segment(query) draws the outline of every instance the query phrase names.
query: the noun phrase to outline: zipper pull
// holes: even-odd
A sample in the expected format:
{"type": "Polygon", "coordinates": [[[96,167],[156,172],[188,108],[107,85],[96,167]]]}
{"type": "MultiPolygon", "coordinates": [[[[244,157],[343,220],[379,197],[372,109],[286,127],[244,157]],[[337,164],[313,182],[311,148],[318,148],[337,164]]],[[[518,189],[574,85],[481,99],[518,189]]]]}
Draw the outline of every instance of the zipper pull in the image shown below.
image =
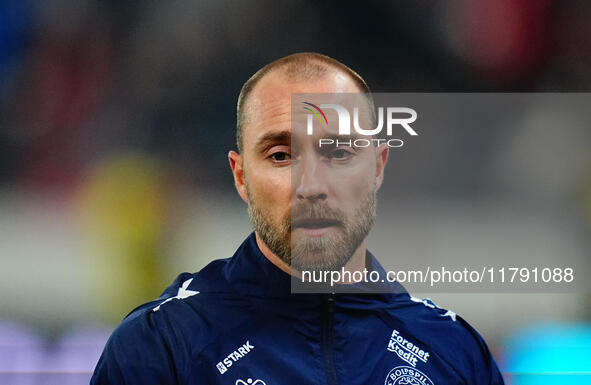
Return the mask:
{"type": "Polygon", "coordinates": [[[335,300],[334,293],[330,293],[327,298],[327,309],[329,313],[333,313],[334,312],[335,300]]]}

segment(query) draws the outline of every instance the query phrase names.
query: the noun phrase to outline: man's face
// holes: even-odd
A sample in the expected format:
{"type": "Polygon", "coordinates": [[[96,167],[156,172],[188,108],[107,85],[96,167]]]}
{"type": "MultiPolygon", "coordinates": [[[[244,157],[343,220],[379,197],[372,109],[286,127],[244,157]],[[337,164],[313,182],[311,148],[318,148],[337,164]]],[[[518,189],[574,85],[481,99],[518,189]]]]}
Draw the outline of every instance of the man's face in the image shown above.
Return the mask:
{"type": "MultiPolygon", "coordinates": [[[[242,164],[249,215],[255,231],[272,252],[296,270],[336,270],[345,265],[366,237],[375,219],[376,191],[380,184],[387,155],[387,146],[376,148],[372,146],[359,148],[344,146],[318,146],[318,139],[324,135],[333,135],[338,131],[335,124],[314,131],[314,135],[307,135],[306,128],[297,122],[305,122],[306,111],[291,111],[291,93],[359,93],[358,89],[351,79],[339,73],[329,74],[309,82],[289,82],[279,74],[271,73],[264,77],[255,88],[249,99],[249,119],[243,134],[242,164]]],[[[327,115],[331,122],[336,122],[336,116],[327,115]]]]}

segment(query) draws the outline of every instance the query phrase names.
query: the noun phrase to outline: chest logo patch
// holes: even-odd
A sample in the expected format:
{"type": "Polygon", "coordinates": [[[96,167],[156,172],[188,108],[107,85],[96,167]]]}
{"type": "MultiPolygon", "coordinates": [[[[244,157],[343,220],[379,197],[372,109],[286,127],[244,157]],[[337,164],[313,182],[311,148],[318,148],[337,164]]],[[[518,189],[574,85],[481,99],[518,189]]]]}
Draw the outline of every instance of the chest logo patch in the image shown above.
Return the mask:
{"type": "Polygon", "coordinates": [[[394,329],[388,343],[387,350],[396,353],[398,357],[414,367],[416,367],[419,360],[426,364],[430,354],[418,346],[401,335],[398,330],[394,329]]]}
{"type": "Polygon", "coordinates": [[[392,369],[388,374],[385,381],[385,385],[435,385],[425,374],[418,370],[412,367],[404,366],[399,366],[392,369]]]}

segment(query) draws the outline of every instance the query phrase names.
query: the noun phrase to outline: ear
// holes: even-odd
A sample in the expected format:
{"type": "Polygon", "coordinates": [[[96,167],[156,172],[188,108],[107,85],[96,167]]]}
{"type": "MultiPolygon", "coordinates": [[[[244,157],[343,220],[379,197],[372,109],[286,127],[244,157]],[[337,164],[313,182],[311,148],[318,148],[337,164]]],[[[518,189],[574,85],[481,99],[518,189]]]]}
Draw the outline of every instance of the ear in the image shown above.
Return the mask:
{"type": "Polygon", "coordinates": [[[238,193],[244,202],[249,203],[244,176],[243,164],[243,160],[241,155],[234,151],[230,151],[228,154],[228,158],[233,175],[236,189],[238,193]]]}
{"type": "Polygon", "coordinates": [[[377,156],[376,163],[377,164],[376,171],[376,184],[378,190],[381,186],[384,178],[384,171],[388,160],[389,152],[389,148],[386,144],[382,144],[376,148],[376,158],[377,156]]]}

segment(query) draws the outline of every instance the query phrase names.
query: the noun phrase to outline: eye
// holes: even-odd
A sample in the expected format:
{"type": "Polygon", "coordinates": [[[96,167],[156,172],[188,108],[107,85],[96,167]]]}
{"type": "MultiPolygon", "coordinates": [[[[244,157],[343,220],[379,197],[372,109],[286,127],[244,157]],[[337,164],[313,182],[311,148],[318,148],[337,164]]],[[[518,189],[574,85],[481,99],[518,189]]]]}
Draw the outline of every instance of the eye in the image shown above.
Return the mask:
{"type": "Polygon", "coordinates": [[[337,148],[328,154],[329,159],[330,158],[339,159],[345,159],[351,155],[349,151],[343,149],[339,149],[337,148]]]}
{"type": "Polygon", "coordinates": [[[290,154],[289,154],[285,152],[276,152],[271,155],[270,156],[271,159],[276,162],[283,162],[290,159],[290,154]]]}

